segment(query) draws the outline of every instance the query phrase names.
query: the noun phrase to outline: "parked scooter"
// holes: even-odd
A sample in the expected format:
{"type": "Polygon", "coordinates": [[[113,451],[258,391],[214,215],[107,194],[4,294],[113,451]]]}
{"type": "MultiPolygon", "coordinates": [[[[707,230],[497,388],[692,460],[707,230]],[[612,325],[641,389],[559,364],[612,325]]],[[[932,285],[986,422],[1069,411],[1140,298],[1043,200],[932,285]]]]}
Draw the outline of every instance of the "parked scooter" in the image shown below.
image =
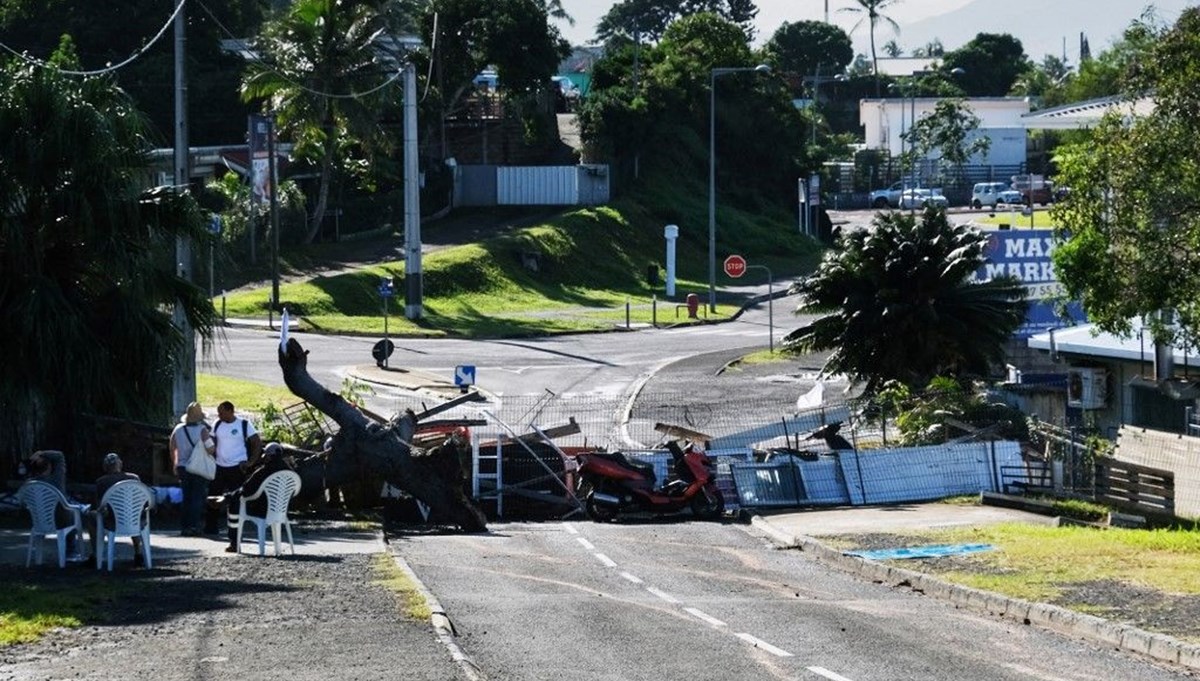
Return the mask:
{"type": "Polygon", "coordinates": [[[594,452],[578,455],[579,492],[584,500],[587,513],[596,522],[614,521],[622,512],[641,511],[657,514],[673,513],[688,509],[698,518],[708,520],[720,518],[724,511],[724,498],[716,484],[715,463],[701,450],[691,445],[684,450],[672,441],[666,445],[673,457],[672,475],[661,487],[657,487],[653,465],[627,458],[619,452],[611,453],[594,452]]]}

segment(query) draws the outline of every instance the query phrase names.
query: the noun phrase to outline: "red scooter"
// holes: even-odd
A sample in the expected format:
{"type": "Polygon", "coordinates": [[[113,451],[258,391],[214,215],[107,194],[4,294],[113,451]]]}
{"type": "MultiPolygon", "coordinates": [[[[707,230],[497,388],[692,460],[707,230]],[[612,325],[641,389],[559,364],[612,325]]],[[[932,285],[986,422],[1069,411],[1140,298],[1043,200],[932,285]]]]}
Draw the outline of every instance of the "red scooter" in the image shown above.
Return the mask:
{"type": "Polygon", "coordinates": [[[656,486],[656,477],[652,465],[627,458],[619,452],[607,453],[596,452],[578,455],[579,495],[584,499],[586,512],[596,522],[614,521],[622,512],[641,511],[656,514],[668,514],[690,509],[696,518],[708,520],[720,518],[724,511],[724,498],[716,484],[715,464],[703,451],[689,445],[686,450],[671,442],[666,445],[673,457],[672,475],[661,488],[656,486]]]}

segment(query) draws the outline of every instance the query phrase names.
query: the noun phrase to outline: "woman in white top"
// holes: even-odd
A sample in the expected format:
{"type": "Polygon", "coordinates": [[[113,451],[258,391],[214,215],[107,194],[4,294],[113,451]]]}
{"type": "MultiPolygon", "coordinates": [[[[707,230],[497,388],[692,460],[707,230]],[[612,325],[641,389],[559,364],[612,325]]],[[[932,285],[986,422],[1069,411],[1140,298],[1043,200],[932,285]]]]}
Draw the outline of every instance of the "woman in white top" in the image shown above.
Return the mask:
{"type": "Polygon", "coordinates": [[[180,484],[183,498],[181,512],[181,535],[186,536],[200,536],[204,512],[204,506],[208,491],[209,480],[185,470],[191,456],[200,454],[211,456],[215,454],[215,443],[206,422],[206,416],[199,402],[192,402],[172,432],[170,439],[170,447],[180,484]],[[203,443],[202,449],[196,449],[196,443],[203,443]]]}

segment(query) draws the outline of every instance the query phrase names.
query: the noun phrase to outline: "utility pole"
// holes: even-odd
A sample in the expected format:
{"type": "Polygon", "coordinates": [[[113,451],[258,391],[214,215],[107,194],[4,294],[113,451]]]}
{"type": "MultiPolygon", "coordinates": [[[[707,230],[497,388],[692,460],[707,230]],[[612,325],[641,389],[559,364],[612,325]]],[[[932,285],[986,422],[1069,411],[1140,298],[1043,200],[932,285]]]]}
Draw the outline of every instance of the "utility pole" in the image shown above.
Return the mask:
{"type": "Polygon", "coordinates": [[[422,276],[419,192],[419,168],[417,123],[416,72],[415,67],[410,61],[404,68],[404,196],[406,317],[412,321],[423,317],[423,280],[422,276]]]}
{"type": "Polygon", "coordinates": [[[275,138],[276,134],[275,113],[273,110],[267,120],[268,179],[269,193],[269,211],[272,237],[271,241],[272,255],[272,303],[275,308],[280,308],[280,299],[279,295],[280,277],[279,273],[280,241],[279,233],[280,229],[277,192],[277,175],[275,138]]]}
{"type": "MultiPolygon", "coordinates": [[[[190,178],[190,164],[188,140],[187,109],[188,102],[185,64],[186,42],[184,0],[174,0],[177,13],[174,24],[175,114],[174,158],[174,190],[181,195],[187,191],[190,178]]],[[[181,305],[177,300],[173,313],[173,322],[182,335],[182,345],[178,361],[175,366],[172,395],[173,414],[181,414],[196,396],[196,373],[195,334],[184,313],[181,305]]],[[[175,256],[177,275],[188,282],[192,282],[192,244],[190,238],[181,235],[176,241],[175,256]]]]}

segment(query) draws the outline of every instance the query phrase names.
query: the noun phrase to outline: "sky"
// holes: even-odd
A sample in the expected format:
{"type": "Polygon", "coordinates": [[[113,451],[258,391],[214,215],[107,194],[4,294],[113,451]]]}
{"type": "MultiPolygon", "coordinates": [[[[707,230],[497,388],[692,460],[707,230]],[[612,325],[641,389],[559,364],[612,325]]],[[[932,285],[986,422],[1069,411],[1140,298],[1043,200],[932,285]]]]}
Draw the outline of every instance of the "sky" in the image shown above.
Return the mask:
{"type": "MultiPolygon", "coordinates": [[[[825,5],[824,0],[757,0],[759,14],[756,22],[760,41],[769,37],[784,21],[823,20],[825,5]]],[[[564,8],[577,21],[574,27],[563,25],[559,28],[572,44],[585,44],[594,38],[594,29],[601,16],[615,3],[611,0],[562,0],[564,8]]],[[[887,14],[900,24],[910,23],[956,9],[969,3],[972,0],[902,0],[888,9],[887,14]]],[[[838,12],[839,8],[854,5],[850,0],[828,0],[831,21],[849,32],[859,15],[845,12],[838,12]]],[[[860,28],[861,33],[866,34],[865,28],[860,28]]]]}
{"type": "MultiPolygon", "coordinates": [[[[1022,40],[1028,54],[1036,60],[1046,54],[1066,54],[1071,62],[1077,61],[1080,31],[1086,32],[1093,52],[1105,49],[1148,4],[1154,4],[1167,24],[1172,23],[1185,6],[1196,6],[1200,0],[898,0],[884,12],[902,27],[899,36],[886,24],[877,30],[876,41],[879,46],[894,38],[906,51],[937,38],[948,51],[960,47],[981,31],[1008,32],[1022,40]]],[[[761,45],[784,21],[824,20],[826,0],[757,0],[756,45],[761,45]]],[[[601,16],[614,4],[615,0],[562,0],[563,6],[576,20],[575,27],[560,24],[560,29],[571,44],[586,44],[593,40],[595,26],[601,16]]],[[[830,21],[850,33],[856,53],[869,53],[869,30],[865,23],[856,31],[850,31],[862,15],[838,10],[857,4],[850,0],[828,0],[830,21]]]]}

